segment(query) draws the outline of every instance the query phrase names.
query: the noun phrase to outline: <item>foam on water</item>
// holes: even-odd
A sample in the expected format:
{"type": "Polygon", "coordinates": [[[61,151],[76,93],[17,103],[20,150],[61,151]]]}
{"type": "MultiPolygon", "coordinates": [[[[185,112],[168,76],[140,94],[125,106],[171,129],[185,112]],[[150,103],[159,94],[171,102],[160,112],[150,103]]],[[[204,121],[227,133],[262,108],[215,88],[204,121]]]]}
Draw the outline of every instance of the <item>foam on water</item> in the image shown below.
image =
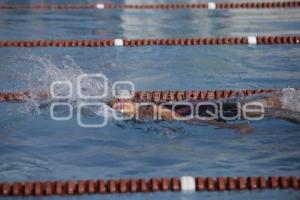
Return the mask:
{"type": "MultiPolygon", "coordinates": [[[[50,91],[51,84],[57,81],[67,81],[72,85],[73,91],[70,98],[63,100],[70,103],[75,109],[82,100],[78,95],[76,90],[77,86],[77,78],[81,75],[85,73],[80,66],[75,63],[74,59],[70,56],[65,56],[64,59],[60,65],[54,62],[52,58],[48,56],[40,57],[34,56],[30,56],[27,60],[32,64],[31,68],[29,72],[16,72],[18,73],[22,73],[21,77],[25,77],[25,86],[27,91],[31,93],[33,98],[28,99],[25,103],[25,110],[22,112],[29,113],[35,113],[39,114],[42,108],[49,106],[53,102],[58,100],[53,98],[41,100],[41,99],[37,97],[41,91],[50,91]]],[[[104,82],[96,78],[87,78],[81,82],[81,89],[85,95],[95,96],[93,95],[101,94],[104,90],[104,82]]],[[[64,85],[58,85],[55,89],[55,94],[58,95],[63,96],[69,93],[69,88],[64,85]]],[[[108,79],[108,96],[96,101],[108,102],[112,97],[111,83],[108,79]]],[[[93,108],[93,113],[102,116],[103,114],[102,110],[93,108]]],[[[111,110],[109,106],[106,107],[111,110]]]]}
{"type": "Polygon", "coordinates": [[[283,89],[281,93],[280,98],[282,105],[283,109],[287,109],[294,112],[300,112],[300,91],[292,88],[285,88],[287,89],[283,89]]]}

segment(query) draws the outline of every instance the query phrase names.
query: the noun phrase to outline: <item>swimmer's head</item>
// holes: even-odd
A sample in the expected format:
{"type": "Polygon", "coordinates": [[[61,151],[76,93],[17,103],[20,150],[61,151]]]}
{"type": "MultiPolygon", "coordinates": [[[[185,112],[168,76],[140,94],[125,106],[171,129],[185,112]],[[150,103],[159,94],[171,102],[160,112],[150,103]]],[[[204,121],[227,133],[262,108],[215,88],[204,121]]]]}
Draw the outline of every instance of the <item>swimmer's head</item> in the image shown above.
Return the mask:
{"type": "Polygon", "coordinates": [[[113,101],[110,104],[111,107],[116,111],[129,115],[134,115],[135,113],[135,109],[136,111],[135,104],[136,106],[135,102],[131,101],[132,100],[117,99],[113,101]]]}
{"type": "Polygon", "coordinates": [[[135,108],[135,104],[134,103],[131,99],[132,99],[132,95],[131,95],[130,91],[126,90],[119,90],[116,95],[117,98],[115,98],[108,102],[108,105],[113,108],[113,109],[122,113],[130,114],[134,113],[135,108]]]}

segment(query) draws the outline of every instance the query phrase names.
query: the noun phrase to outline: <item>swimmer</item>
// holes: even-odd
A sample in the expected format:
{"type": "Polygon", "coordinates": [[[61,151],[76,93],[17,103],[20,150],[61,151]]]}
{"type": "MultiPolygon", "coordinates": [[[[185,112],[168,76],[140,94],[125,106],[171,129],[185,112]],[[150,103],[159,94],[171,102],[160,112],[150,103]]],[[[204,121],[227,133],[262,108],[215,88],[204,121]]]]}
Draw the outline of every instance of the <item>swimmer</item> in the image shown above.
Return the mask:
{"type": "MultiPolygon", "coordinates": [[[[283,119],[296,123],[300,123],[299,106],[298,107],[300,95],[299,91],[294,89],[288,88],[289,89],[284,89],[279,92],[273,93],[263,97],[256,97],[256,99],[248,100],[242,104],[248,103],[248,105],[259,103],[263,105],[263,109],[259,111],[247,113],[253,117],[260,117],[263,113],[263,117],[283,119]],[[294,107],[287,102],[294,101],[297,108],[292,108],[294,107]]],[[[172,106],[150,105],[145,105],[125,98],[125,99],[114,100],[108,104],[115,110],[122,113],[127,116],[135,117],[136,119],[145,118],[157,119],[152,117],[155,116],[159,113],[159,119],[166,120],[174,120],[191,114],[191,108],[188,106],[182,106],[178,109],[172,109],[172,106]]],[[[237,130],[238,132],[247,134],[253,132],[253,127],[246,123],[238,124],[229,124],[219,116],[218,118],[204,120],[200,120],[197,118],[193,118],[188,120],[189,123],[198,122],[204,123],[222,128],[231,129],[237,130]]],[[[239,108],[232,103],[225,103],[222,108],[225,110],[223,112],[233,116],[238,112],[239,108]]],[[[213,106],[205,106],[197,112],[204,114],[203,117],[213,106]]],[[[218,107],[220,105],[217,103],[218,107]]]]}

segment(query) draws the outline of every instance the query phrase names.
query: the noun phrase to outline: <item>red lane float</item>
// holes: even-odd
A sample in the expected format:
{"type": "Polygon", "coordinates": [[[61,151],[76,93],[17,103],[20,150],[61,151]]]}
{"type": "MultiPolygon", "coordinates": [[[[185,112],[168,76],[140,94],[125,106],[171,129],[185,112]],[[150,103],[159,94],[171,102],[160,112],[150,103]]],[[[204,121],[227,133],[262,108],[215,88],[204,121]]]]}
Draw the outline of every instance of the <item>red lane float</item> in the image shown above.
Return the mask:
{"type": "Polygon", "coordinates": [[[300,35],[287,35],[283,36],[259,36],[237,37],[218,37],[196,38],[175,38],[153,39],[119,39],[121,38],[113,39],[102,39],[74,40],[0,40],[0,48],[7,47],[21,47],[25,48],[48,47],[109,47],[120,46],[124,47],[147,46],[190,46],[194,45],[198,46],[203,45],[265,45],[288,44],[300,44],[300,35]]]}
{"type": "Polygon", "coordinates": [[[72,180],[62,181],[58,180],[54,181],[29,181],[23,182],[17,181],[13,183],[4,182],[0,183],[0,196],[40,196],[63,195],[103,194],[128,193],[162,192],[166,192],[168,191],[172,192],[187,191],[191,192],[196,191],[196,192],[209,191],[230,191],[253,190],[280,189],[294,189],[296,190],[300,188],[300,179],[296,176],[271,176],[266,178],[262,176],[240,177],[219,177],[215,178],[209,177],[200,177],[185,176],[178,178],[153,178],[147,179],[143,178],[123,179],[116,180],[112,179],[106,180],[101,179],[99,180],[72,180]]]}
{"type": "Polygon", "coordinates": [[[260,9],[291,8],[300,8],[300,1],[267,1],[261,2],[219,2],[197,3],[168,3],[146,4],[127,4],[109,3],[87,4],[0,4],[0,9],[34,9],[45,10],[49,9],[62,10],[87,9],[142,9],[161,10],[184,9],[207,9],[211,10],[220,9],[260,9]]]}
{"type": "MultiPolygon", "coordinates": [[[[245,89],[243,90],[198,90],[176,91],[136,91],[132,99],[133,101],[140,102],[155,102],[178,101],[201,100],[210,100],[232,98],[239,97],[243,97],[262,94],[266,94],[276,92],[281,90],[279,89],[245,89]]],[[[27,91],[23,92],[0,92],[0,102],[24,101],[33,98],[42,100],[49,98],[51,96],[49,91],[41,91],[34,95],[27,91]]]]}

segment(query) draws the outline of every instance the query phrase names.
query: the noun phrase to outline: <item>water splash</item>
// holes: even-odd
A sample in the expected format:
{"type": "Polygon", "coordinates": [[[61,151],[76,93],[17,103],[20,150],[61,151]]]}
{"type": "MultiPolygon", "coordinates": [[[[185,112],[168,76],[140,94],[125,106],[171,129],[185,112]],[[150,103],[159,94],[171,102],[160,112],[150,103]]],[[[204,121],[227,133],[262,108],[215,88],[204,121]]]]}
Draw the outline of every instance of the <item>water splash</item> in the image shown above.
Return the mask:
{"type": "MultiPolygon", "coordinates": [[[[67,55],[60,64],[56,63],[52,57],[48,56],[41,57],[37,56],[31,56],[25,59],[31,64],[30,72],[17,72],[19,76],[24,78],[25,82],[25,86],[32,96],[32,98],[28,99],[25,103],[25,109],[21,112],[35,114],[40,114],[42,109],[49,106],[53,102],[58,100],[54,98],[41,99],[38,97],[41,91],[50,91],[50,87],[53,82],[60,81],[67,81],[72,85],[73,91],[70,98],[64,100],[72,105],[74,109],[83,101],[79,97],[77,91],[77,78],[84,73],[80,66],[76,64],[76,63],[72,57],[67,55]]],[[[81,83],[81,89],[85,95],[96,96],[94,95],[103,93],[104,89],[104,82],[96,78],[85,78],[81,83]]],[[[69,93],[69,88],[64,85],[60,85],[54,88],[57,95],[63,96],[69,93]]],[[[107,97],[96,101],[107,102],[112,99],[112,94],[111,83],[108,79],[108,93],[107,97]]],[[[99,110],[93,108],[92,112],[97,115],[103,116],[103,112],[99,110]]],[[[109,106],[106,107],[110,110],[109,106]]]]}
{"type": "Polygon", "coordinates": [[[285,109],[295,112],[300,112],[300,91],[292,88],[286,88],[281,91],[280,100],[282,104],[282,108],[285,109]]]}

